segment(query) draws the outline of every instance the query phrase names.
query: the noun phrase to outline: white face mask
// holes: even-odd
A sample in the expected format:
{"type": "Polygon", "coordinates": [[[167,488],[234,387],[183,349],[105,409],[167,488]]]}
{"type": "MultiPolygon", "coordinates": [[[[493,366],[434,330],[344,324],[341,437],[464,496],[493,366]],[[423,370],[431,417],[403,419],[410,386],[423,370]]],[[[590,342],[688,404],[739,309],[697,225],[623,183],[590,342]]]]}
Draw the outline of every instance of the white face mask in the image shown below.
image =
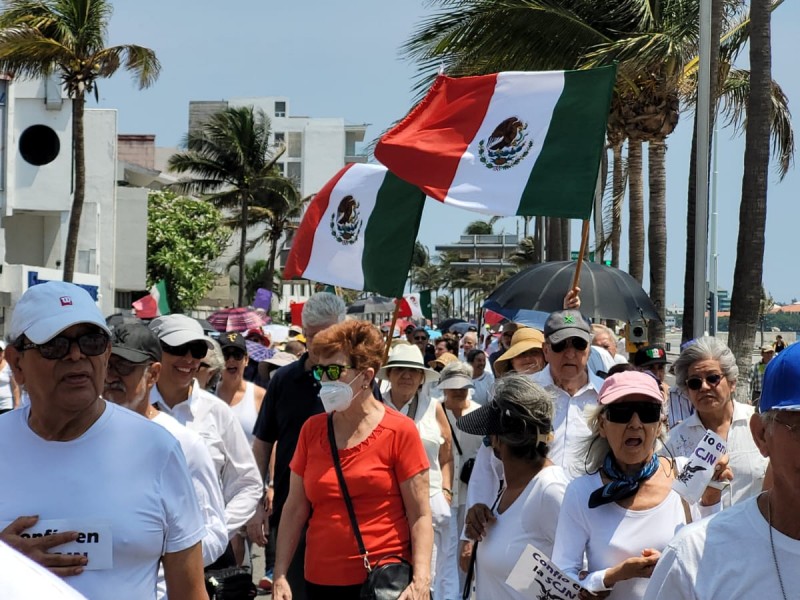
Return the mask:
{"type": "Polygon", "coordinates": [[[347,383],[339,381],[325,381],[320,384],[319,396],[326,413],[341,412],[350,407],[354,396],[351,386],[347,383]]]}

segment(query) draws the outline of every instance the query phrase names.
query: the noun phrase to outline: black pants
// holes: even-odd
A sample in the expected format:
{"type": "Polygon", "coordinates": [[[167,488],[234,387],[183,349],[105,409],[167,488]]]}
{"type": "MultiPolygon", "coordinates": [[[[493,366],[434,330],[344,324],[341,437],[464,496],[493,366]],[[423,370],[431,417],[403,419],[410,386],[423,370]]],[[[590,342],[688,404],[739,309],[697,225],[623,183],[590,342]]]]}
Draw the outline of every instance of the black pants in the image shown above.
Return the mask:
{"type": "MultiPolygon", "coordinates": [[[[304,565],[306,546],[306,537],[307,527],[304,527],[299,538],[297,548],[290,564],[287,574],[287,580],[292,591],[292,596],[293,600],[309,600],[313,597],[309,595],[304,573],[304,565]]],[[[277,544],[278,528],[271,525],[268,548],[265,554],[265,561],[267,565],[271,564],[274,565],[275,555],[275,548],[277,544]]],[[[335,596],[328,596],[333,600],[335,596]]]]}
{"type": "Polygon", "coordinates": [[[360,596],[361,585],[345,586],[329,586],[319,585],[306,581],[306,589],[308,592],[307,600],[359,600],[360,596]]]}

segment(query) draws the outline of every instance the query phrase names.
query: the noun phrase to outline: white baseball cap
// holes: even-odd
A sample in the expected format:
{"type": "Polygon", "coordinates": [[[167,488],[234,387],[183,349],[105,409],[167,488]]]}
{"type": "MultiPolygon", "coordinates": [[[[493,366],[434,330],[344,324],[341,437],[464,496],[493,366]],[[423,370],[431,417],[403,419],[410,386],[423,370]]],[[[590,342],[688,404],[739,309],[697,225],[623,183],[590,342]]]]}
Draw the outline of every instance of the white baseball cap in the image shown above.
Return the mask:
{"type": "Polygon", "coordinates": [[[33,344],[42,344],[50,340],[73,325],[84,323],[95,324],[110,335],[110,331],[98,306],[86,290],[72,283],[57,281],[49,281],[31,287],[24,293],[14,307],[9,328],[9,336],[13,341],[24,334],[33,344]]]}

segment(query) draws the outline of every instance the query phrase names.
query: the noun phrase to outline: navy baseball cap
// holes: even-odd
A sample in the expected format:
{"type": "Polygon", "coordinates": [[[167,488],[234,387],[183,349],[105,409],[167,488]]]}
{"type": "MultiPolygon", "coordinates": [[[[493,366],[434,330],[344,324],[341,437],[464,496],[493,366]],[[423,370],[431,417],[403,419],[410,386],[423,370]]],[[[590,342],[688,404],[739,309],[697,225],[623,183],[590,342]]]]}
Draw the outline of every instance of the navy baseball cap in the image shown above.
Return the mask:
{"type": "Polygon", "coordinates": [[[800,342],[789,346],[769,362],[764,373],[759,409],[763,413],[771,410],[794,411],[800,411],[800,372],[800,342]]]}

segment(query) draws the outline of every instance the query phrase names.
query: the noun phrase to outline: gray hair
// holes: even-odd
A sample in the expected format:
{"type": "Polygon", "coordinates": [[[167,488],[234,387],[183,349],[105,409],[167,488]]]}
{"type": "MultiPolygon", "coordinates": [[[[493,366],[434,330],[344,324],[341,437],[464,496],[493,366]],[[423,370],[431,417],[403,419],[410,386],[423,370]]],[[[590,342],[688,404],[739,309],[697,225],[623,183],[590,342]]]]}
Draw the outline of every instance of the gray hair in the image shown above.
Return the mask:
{"type": "Polygon", "coordinates": [[[472,368],[467,364],[461,361],[454,361],[447,364],[442,370],[440,374],[440,381],[441,381],[454,376],[459,375],[472,379],[472,368]]]}
{"type": "Polygon", "coordinates": [[[217,340],[208,337],[208,341],[212,344],[212,348],[209,348],[203,361],[208,364],[211,371],[215,372],[220,371],[224,368],[225,362],[221,347],[217,340]]]}
{"type": "Polygon", "coordinates": [[[527,447],[534,451],[537,447],[537,439],[530,434],[534,430],[542,433],[546,433],[551,430],[554,413],[554,399],[552,394],[523,375],[511,373],[498,380],[495,385],[493,401],[503,409],[509,409],[514,418],[522,421],[525,425],[525,433],[506,433],[499,436],[500,440],[512,447],[522,448],[527,447]]]}
{"type": "Polygon", "coordinates": [[[318,292],[310,297],[305,303],[302,310],[302,323],[304,327],[313,327],[328,326],[340,323],[344,321],[346,316],[346,307],[344,301],[339,297],[334,294],[327,292],[318,292]]]}
{"type": "MultiPolygon", "coordinates": [[[[586,408],[585,415],[587,423],[591,431],[590,436],[577,446],[581,451],[576,456],[584,456],[584,472],[572,474],[577,476],[586,473],[590,474],[598,472],[602,467],[606,457],[611,450],[608,440],[600,435],[600,425],[606,405],[592,405],[586,408]]],[[[655,442],[654,452],[659,453],[665,446],[667,435],[663,424],[659,421],[659,430],[655,442]]]]}
{"type": "Polygon", "coordinates": [[[696,362],[704,360],[714,360],[718,361],[723,375],[729,383],[734,383],[738,380],[739,371],[734,355],[728,346],[715,337],[705,336],[694,340],[683,350],[674,364],[676,383],[685,392],[689,368],[696,362]]]}
{"type": "Polygon", "coordinates": [[[593,337],[598,334],[603,334],[607,335],[612,343],[617,343],[618,340],[616,335],[612,329],[607,326],[602,324],[597,323],[591,325],[593,337]]]}

